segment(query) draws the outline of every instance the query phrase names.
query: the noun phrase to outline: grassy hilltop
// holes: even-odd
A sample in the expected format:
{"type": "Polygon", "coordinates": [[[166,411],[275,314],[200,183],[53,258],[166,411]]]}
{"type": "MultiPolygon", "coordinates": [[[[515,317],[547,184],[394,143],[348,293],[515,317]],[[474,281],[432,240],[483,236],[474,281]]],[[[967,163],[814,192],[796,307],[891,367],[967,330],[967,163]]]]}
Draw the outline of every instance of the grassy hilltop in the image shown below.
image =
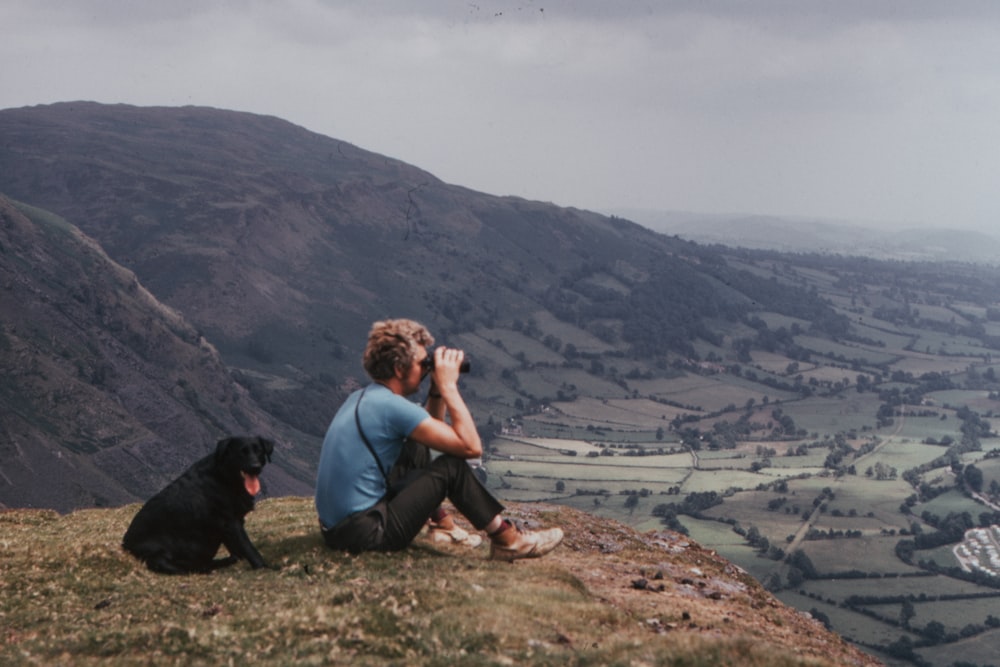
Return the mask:
{"type": "Polygon", "coordinates": [[[510,564],[487,561],[485,546],[473,552],[435,548],[420,540],[404,553],[352,556],[327,550],[318,535],[311,498],[287,497],[263,501],[248,518],[248,532],[275,570],[250,571],[244,564],[206,576],[171,577],[152,574],[119,548],[120,539],[138,506],[79,511],[63,516],[51,511],[21,510],[0,513],[0,623],[4,628],[0,652],[2,664],[175,664],[622,665],[878,665],[803,613],[781,604],[743,571],[674,532],[638,534],[625,526],[567,508],[542,505],[514,507],[514,516],[528,523],[562,524],[567,530],[567,542],[546,559],[510,564]]]}

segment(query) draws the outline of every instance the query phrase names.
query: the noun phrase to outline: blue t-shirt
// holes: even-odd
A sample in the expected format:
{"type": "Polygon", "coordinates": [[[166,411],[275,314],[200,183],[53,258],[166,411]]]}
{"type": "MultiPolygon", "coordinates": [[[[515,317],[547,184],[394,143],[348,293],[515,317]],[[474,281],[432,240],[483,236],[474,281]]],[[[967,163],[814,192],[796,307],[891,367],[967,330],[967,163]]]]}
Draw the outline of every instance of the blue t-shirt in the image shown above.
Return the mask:
{"type": "Polygon", "coordinates": [[[320,521],[324,528],[330,529],[349,515],[374,506],[386,493],[385,481],[371,453],[360,436],[355,420],[355,408],[363,393],[364,397],[360,404],[359,417],[364,432],[379,458],[382,469],[388,472],[398,459],[405,439],[429,414],[424,408],[399,395],[382,385],[375,383],[351,394],[335,415],[325,436],[318,465],[315,502],[320,521]]]}

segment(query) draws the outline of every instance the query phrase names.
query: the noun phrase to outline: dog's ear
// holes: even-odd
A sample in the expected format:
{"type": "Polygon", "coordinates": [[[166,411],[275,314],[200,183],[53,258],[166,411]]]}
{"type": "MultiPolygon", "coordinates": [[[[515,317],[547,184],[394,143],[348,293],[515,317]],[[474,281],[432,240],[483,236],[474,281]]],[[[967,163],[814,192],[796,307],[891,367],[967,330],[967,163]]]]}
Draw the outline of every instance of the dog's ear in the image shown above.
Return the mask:
{"type": "Polygon", "coordinates": [[[273,452],[274,446],[273,442],[267,439],[263,438],[258,438],[263,448],[267,462],[271,462],[271,457],[273,452]]]}
{"type": "Polygon", "coordinates": [[[234,438],[222,438],[217,443],[215,453],[215,465],[221,465],[225,459],[228,449],[234,438]]]}

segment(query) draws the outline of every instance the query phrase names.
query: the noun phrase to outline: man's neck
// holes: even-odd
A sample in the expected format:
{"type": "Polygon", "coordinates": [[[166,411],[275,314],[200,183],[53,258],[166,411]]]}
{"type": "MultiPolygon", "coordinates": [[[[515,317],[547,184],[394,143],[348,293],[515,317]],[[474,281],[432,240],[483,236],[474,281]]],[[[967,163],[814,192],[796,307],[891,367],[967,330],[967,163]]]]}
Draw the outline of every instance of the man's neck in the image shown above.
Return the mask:
{"type": "Polygon", "coordinates": [[[385,387],[394,393],[402,396],[403,394],[401,381],[397,378],[393,377],[386,380],[375,380],[374,383],[385,387]]]}

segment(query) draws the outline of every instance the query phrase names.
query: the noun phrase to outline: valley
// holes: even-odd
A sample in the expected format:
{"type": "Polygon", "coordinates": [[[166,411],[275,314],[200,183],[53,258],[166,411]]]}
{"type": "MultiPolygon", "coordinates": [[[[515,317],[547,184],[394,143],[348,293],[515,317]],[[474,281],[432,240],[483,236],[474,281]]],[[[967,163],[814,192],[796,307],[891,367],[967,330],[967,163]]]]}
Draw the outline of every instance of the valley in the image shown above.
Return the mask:
{"type": "Polygon", "coordinates": [[[731,328],[719,346],[701,344],[695,359],[676,357],[660,368],[540,315],[527,335],[511,331],[486,331],[460,336],[458,342],[487,367],[509,356],[519,361],[515,371],[494,379],[469,378],[478,414],[488,413],[491,429],[488,480],[498,495],[508,500],[558,503],[624,522],[642,530],[678,529],[747,570],[787,603],[822,618],[831,628],[891,664],[991,664],[1000,631],[1000,583],[993,525],[1000,523],[1000,438],[989,422],[1000,410],[995,357],[1000,329],[993,303],[964,299],[961,290],[935,284],[913,266],[912,288],[889,290],[844,259],[789,258],[753,260],[752,267],[814,290],[851,320],[851,333],[838,340],[809,335],[809,321],[772,313],[758,314],[783,345],[736,360],[737,340],[750,331],[731,328]],[[516,407],[485,388],[505,382],[517,391],[516,407]],[[920,313],[905,320],[885,314],[920,313]],[[576,348],[572,359],[559,352],[576,348]]]}

